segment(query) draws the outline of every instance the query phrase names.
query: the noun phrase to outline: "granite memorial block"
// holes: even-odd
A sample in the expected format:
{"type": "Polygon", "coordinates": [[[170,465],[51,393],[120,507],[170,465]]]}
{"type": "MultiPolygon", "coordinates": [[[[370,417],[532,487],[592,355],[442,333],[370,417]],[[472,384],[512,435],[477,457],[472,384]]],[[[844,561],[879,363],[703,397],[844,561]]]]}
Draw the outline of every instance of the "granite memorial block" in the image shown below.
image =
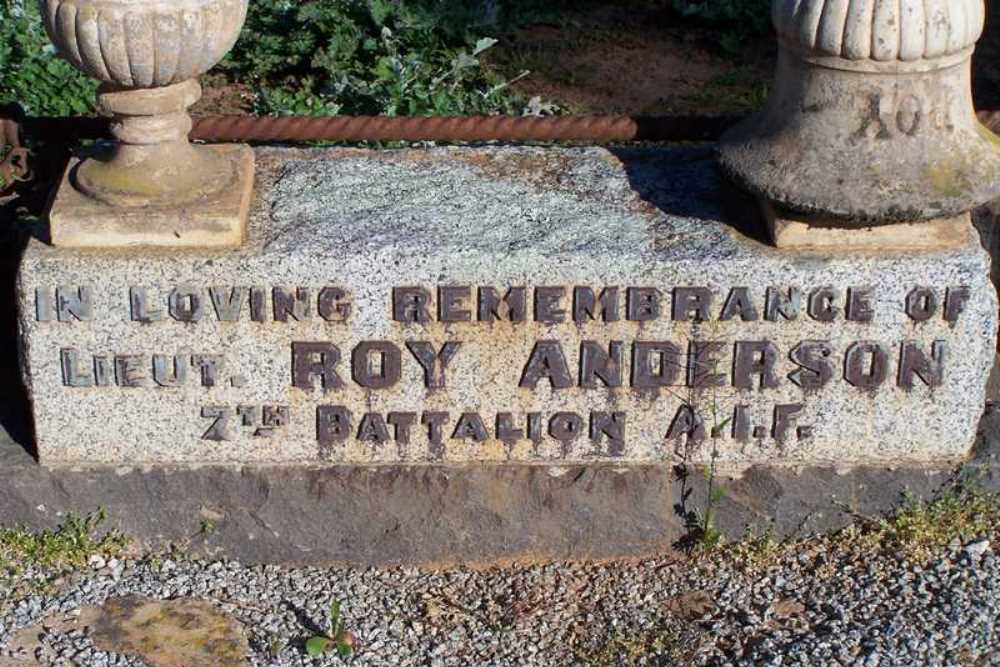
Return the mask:
{"type": "Polygon", "coordinates": [[[191,147],[187,109],[200,95],[195,78],[223,56],[240,30],[247,0],[154,1],[46,0],[47,29],[68,60],[103,81],[101,106],[117,118],[112,152],[71,164],[49,213],[52,246],[34,240],[25,253],[18,284],[24,376],[32,401],[39,456],[44,464],[548,464],[896,465],[962,460],[973,444],[996,344],[997,306],[988,257],[969,218],[972,208],[1000,195],[1000,156],[996,138],[974,120],[968,66],[986,16],[982,0],[922,4],[776,0],[772,7],[781,49],[776,90],[766,110],[725,137],[718,162],[714,148],[668,150],[493,148],[329,151],[191,147]],[[727,193],[722,173],[757,197],[772,238],[765,245],[742,222],[757,203],[727,193]]]}
{"type": "Polygon", "coordinates": [[[401,464],[453,463],[661,463],[884,464],[962,459],[972,446],[996,341],[997,304],[987,255],[970,225],[938,247],[919,251],[792,252],[767,246],[728,224],[720,178],[710,151],[522,148],[422,150],[267,150],[258,155],[260,181],[246,244],[235,250],[73,250],[32,242],[25,253],[19,283],[25,377],[31,394],[40,456],[46,464],[210,463],[401,464]]]}

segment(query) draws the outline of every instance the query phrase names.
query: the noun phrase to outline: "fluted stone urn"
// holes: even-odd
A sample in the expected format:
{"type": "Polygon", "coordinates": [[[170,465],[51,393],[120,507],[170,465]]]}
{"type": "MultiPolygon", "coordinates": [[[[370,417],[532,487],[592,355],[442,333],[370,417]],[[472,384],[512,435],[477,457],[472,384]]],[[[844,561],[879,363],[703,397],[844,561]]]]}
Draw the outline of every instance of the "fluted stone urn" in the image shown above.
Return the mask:
{"type": "Polygon", "coordinates": [[[234,45],[247,16],[248,0],[40,0],[46,30],[61,55],[77,68],[102,82],[98,99],[101,110],[113,117],[112,132],[117,142],[71,164],[50,214],[52,240],[55,245],[80,246],[155,245],[181,246],[236,245],[242,241],[252,183],[253,153],[243,146],[192,146],[187,138],[193,123],[187,111],[203,94],[196,78],[218,63],[234,45]]]}
{"type": "MultiPolygon", "coordinates": [[[[834,246],[863,238],[842,231],[860,228],[876,231],[865,239],[891,238],[918,244],[949,233],[945,228],[957,218],[963,221],[970,210],[1000,196],[1000,141],[975,119],[971,85],[971,57],[984,26],[986,8],[983,0],[774,0],[773,19],[780,43],[779,63],[773,92],[764,111],[730,132],[722,141],[721,158],[725,171],[747,189],[761,198],[771,218],[798,220],[817,229],[842,230],[829,236],[834,246]],[[898,230],[878,230],[882,225],[932,223],[901,236],[898,230]]],[[[790,245],[801,243],[793,235],[785,239],[790,245]]]]}

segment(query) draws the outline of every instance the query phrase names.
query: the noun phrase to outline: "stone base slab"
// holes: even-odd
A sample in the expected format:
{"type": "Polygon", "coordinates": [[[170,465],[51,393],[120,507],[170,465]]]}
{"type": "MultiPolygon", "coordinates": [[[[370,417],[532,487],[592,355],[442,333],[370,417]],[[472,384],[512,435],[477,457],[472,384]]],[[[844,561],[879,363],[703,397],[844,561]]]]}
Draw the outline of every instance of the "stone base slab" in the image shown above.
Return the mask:
{"type": "Polygon", "coordinates": [[[781,249],[834,252],[873,250],[904,251],[937,250],[962,247],[978,241],[978,233],[973,225],[971,214],[965,214],[955,217],[917,222],[861,227],[844,227],[818,217],[802,216],[776,208],[771,202],[760,200],[761,211],[775,246],[781,249]]]}
{"type": "Polygon", "coordinates": [[[71,159],[50,207],[49,214],[51,244],[58,247],[102,249],[134,247],[214,248],[239,246],[244,240],[254,184],[255,155],[250,147],[237,145],[198,146],[200,151],[210,151],[221,157],[232,172],[232,182],[216,195],[195,200],[181,206],[112,206],[81,193],[74,184],[75,174],[82,160],[71,159]]]}
{"type": "MultiPolygon", "coordinates": [[[[40,466],[18,449],[0,453],[0,488],[4,489],[0,526],[23,525],[36,529],[58,526],[67,512],[84,513],[106,508],[109,518],[106,527],[121,528],[145,547],[162,548],[172,543],[194,553],[251,562],[325,565],[343,563],[361,566],[482,564],[647,557],[685,548],[691,537],[682,512],[704,512],[707,492],[702,468],[690,468],[686,484],[670,466],[496,466],[428,467],[203,466],[52,468],[40,466]]],[[[954,478],[954,468],[916,466],[855,468],[755,466],[736,476],[720,474],[718,481],[727,492],[714,508],[719,527],[734,540],[749,530],[759,535],[771,529],[776,536],[799,536],[841,527],[851,522],[851,512],[873,517],[897,507],[904,491],[928,498],[954,478]]],[[[987,488],[1000,489],[1000,461],[969,464],[966,471],[987,488]]]]}

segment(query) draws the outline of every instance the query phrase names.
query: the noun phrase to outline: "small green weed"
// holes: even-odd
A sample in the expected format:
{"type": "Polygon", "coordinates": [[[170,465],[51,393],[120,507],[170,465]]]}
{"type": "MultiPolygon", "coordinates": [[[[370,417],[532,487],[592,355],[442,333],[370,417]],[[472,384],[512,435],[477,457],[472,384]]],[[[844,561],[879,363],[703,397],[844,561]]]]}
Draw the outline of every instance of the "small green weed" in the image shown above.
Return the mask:
{"type": "Polygon", "coordinates": [[[879,519],[861,517],[851,526],[840,533],[835,539],[867,549],[877,549],[884,552],[901,553],[912,560],[921,561],[930,558],[934,550],[956,541],[964,543],[983,538],[997,537],[1000,533],[1000,493],[985,491],[971,482],[960,482],[945,489],[930,501],[925,501],[907,493],[900,508],[889,516],[879,519]]]}
{"type": "Polygon", "coordinates": [[[617,667],[621,665],[647,664],[652,665],[675,665],[685,656],[685,643],[676,628],[665,626],[656,628],[631,631],[625,630],[616,630],[593,647],[575,650],[577,663],[583,667],[617,667]]]}
{"type": "Polygon", "coordinates": [[[741,539],[724,545],[719,553],[727,560],[735,565],[739,570],[749,573],[759,572],[773,563],[786,553],[790,543],[778,539],[775,535],[773,528],[769,527],[765,532],[759,534],[747,529],[741,539]]]}
{"type": "Polygon", "coordinates": [[[23,592],[45,588],[49,580],[86,567],[92,555],[110,558],[120,555],[129,547],[131,540],[119,531],[115,530],[99,533],[100,526],[107,519],[103,509],[84,517],[69,513],[62,525],[54,530],[35,533],[23,528],[0,529],[0,590],[6,590],[6,597],[12,598],[23,592]],[[22,581],[21,577],[30,572],[34,575],[30,582],[22,581]]]}
{"type": "Polygon", "coordinates": [[[341,614],[340,601],[333,601],[330,605],[327,634],[314,636],[306,641],[305,648],[308,655],[312,657],[319,657],[334,649],[342,657],[348,657],[354,652],[355,639],[352,633],[344,629],[341,614]]]}

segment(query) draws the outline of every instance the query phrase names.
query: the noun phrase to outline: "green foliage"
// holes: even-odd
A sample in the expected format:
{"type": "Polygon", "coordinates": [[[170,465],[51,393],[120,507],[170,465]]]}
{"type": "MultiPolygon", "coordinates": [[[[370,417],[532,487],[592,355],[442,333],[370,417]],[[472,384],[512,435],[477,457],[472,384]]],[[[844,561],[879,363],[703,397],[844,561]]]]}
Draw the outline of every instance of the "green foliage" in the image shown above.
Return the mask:
{"type": "Polygon", "coordinates": [[[305,646],[307,654],[312,657],[319,657],[334,649],[342,657],[348,657],[353,653],[355,641],[353,634],[344,629],[341,614],[341,609],[339,601],[332,601],[329,610],[328,629],[326,634],[314,636],[307,640],[305,646]]]}
{"type": "Polygon", "coordinates": [[[64,522],[56,530],[34,533],[21,529],[0,529],[0,570],[11,572],[21,571],[27,566],[38,567],[57,572],[64,572],[84,567],[93,555],[116,556],[128,546],[129,540],[118,531],[110,531],[98,536],[98,528],[107,519],[103,509],[84,517],[68,514],[64,522]]]}
{"type": "Polygon", "coordinates": [[[225,66],[234,77],[250,82],[258,92],[257,111],[263,113],[326,115],[338,113],[401,115],[455,115],[520,111],[521,104],[483,64],[480,57],[498,42],[485,32],[504,30],[496,2],[472,2],[417,0],[309,0],[301,3],[288,0],[257,0],[251,4],[246,29],[225,66]]]}
{"type": "Polygon", "coordinates": [[[686,653],[686,641],[676,628],[663,624],[660,628],[631,630],[615,628],[607,636],[599,638],[591,647],[575,650],[577,663],[583,667],[617,667],[621,665],[675,665],[682,664],[686,653]]]}
{"type": "Polygon", "coordinates": [[[84,517],[69,513],[62,524],[54,530],[35,533],[22,528],[0,528],[0,593],[0,597],[12,598],[19,593],[44,587],[48,579],[55,578],[87,566],[91,557],[96,555],[109,558],[119,555],[128,548],[131,540],[117,530],[100,533],[99,528],[107,518],[103,509],[84,517]],[[22,577],[29,572],[33,575],[31,581],[21,581],[22,577]]]}
{"type": "Polygon", "coordinates": [[[57,57],[45,33],[36,0],[0,0],[0,103],[19,103],[27,114],[65,116],[89,113],[94,109],[96,83],[57,57]]]}
{"type": "Polygon", "coordinates": [[[900,508],[888,517],[877,519],[864,518],[844,531],[838,538],[870,550],[878,549],[888,553],[900,553],[915,561],[927,560],[934,550],[956,541],[964,543],[983,538],[993,539],[1000,535],[1000,493],[988,493],[970,482],[951,485],[928,502],[911,495],[906,495],[900,508]]]}
{"type": "Polygon", "coordinates": [[[741,54],[754,39],[768,33],[771,28],[771,0],[673,0],[673,8],[684,16],[698,19],[717,28],[717,37],[720,47],[730,55],[741,54]]]}

